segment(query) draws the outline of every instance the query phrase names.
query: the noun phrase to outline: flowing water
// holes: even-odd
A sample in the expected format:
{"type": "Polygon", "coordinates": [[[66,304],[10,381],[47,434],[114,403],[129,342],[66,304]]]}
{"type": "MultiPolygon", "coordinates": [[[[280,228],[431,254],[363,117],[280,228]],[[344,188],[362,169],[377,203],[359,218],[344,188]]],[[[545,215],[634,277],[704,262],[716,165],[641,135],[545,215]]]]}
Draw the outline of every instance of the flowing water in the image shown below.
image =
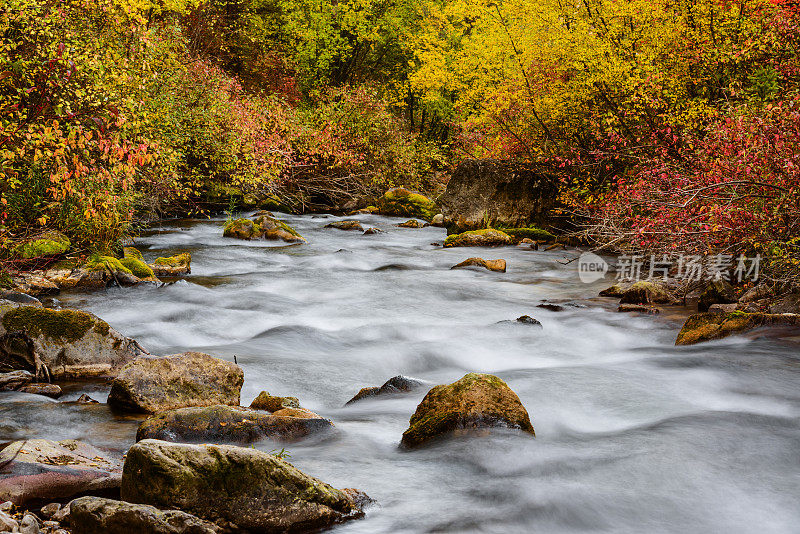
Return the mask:
{"type": "MultiPolygon", "coordinates": [[[[363,224],[388,230],[372,236],[321,227],[335,218],[281,216],[310,240],[308,245],[286,246],[271,242],[248,242],[221,238],[221,221],[183,221],[158,228],[136,242],[148,258],[184,250],[193,252],[192,275],[172,285],[108,290],[60,297],[63,305],[92,311],[157,355],[198,349],[239,363],[246,373],[241,402],[246,406],[261,391],[299,397],[302,405],[335,421],[336,431],[325,437],[287,445],[294,465],[338,487],[357,487],[376,500],[363,519],[335,527],[334,532],[385,533],[670,532],[779,533],[800,532],[800,368],[796,341],[739,337],[690,347],[674,347],[681,316],[639,317],[615,312],[613,301],[595,297],[609,281],[583,285],[578,279],[572,252],[517,249],[443,249],[430,243],[444,240],[442,228],[396,229],[397,219],[360,215],[363,224]],[[399,440],[424,393],[342,405],[363,386],[378,385],[398,373],[437,383],[449,383],[472,371],[491,372],[505,380],[526,405],[538,437],[507,431],[450,439],[412,452],[399,449],[399,440]],[[508,273],[448,269],[469,256],[507,259],[508,273]],[[526,314],[540,319],[543,330],[520,324],[497,324],[526,314]],[[558,312],[535,307],[544,300],[573,304],[558,312]]],[[[138,419],[115,417],[102,405],[86,407],[63,405],[30,395],[6,393],[0,397],[0,440],[40,437],[84,439],[96,445],[124,449],[133,443],[138,419]]],[[[85,392],[103,401],[109,386],[77,384],[68,389],[67,400],[85,392]]],[[[282,446],[264,442],[256,446],[268,451],[282,446]]]]}

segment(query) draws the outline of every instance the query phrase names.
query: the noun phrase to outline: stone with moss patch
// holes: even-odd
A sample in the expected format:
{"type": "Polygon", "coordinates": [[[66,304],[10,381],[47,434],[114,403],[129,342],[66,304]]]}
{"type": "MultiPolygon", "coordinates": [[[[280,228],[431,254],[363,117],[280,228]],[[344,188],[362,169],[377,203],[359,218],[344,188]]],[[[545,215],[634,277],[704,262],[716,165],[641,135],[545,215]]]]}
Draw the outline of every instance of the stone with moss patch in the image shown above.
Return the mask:
{"type": "Polygon", "coordinates": [[[135,276],[145,281],[158,282],[159,280],[155,275],[153,269],[146,264],[142,259],[138,259],[130,256],[127,256],[118,261],[135,276]]]}
{"type": "Polygon", "coordinates": [[[282,240],[291,243],[297,243],[306,242],[305,238],[289,225],[277,218],[266,215],[258,216],[254,221],[256,225],[258,225],[261,231],[261,237],[272,240],[282,240]]]}
{"type": "Polygon", "coordinates": [[[513,244],[512,238],[502,231],[495,229],[483,229],[481,230],[474,230],[448,236],[444,243],[444,247],[448,248],[453,247],[467,247],[471,246],[482,247],[504,246],[513,244]]]}
{"type": "Polygon", "coordinates": [[[534,436],[534,431],[527,412],[518,397],[502,379],[488,374],[470,373],[450,385],[439,385],[431,389],[419,405],[410,420],[409,428],[403,433],[402,444],[407,447],[416,447],[447,433],[500,426],[521,430],[534,436]]]}
{"type": "Polygon", "coordinates": [[[776,326],[800,327],[800,314],[783,314],[749,313],[739,310],[727,313],[700,313],[692,315],[687,319],[677,337],[676,345],[689,345],[710,340],[719,339],[761,327],[776,326]]]}
{"type": "Polygon", "coordinates": [[[145,352],[136,342],[121,335],[99,318],[87,312],[75,310],[56,310],[32,306],[9,305],[0,306],[0,335],[10,341],[0,353],[0,359],[13,368],[28,370],[40,376],[50,376],[60,378],[106,376],[112,376],[125,364],[145,352]]]}
{"type": "Polygon", "coordinates": [[[155,276],[159,277],[164,276],[177,276],[191,273],[191,253],[185,252],[176,255],[165,257],[160,257],[155,260],[153,264],[148,265],[153,271],[155,276]]]}
{"type": "Polygon", "coordinates": [[[263,410],[271,412],[275,412],[284,408],[300,408],[299,400],[295,397],[283,396],[274,396],[263,390],[251,403],[250,408],[258,410],[263,410]]]}
{"type": "Polygon", "coordinates": [[[65,253],[68,251],[71,245],[70,240],[63,234],[54,231],[50,231],[15,246],[13,252],[15,256],[24,259],[29,259],[52,256],[65,253]]]}
{"type": "Polygon", "coordinates": [[[620,302],[622,304],[638,304],[642,305],[659,304],[675,304],[679,302],[677,298],[665,287],[660,283],[648,281],[638,281],[623,291],[620,302]]]}
{"type": "Polygon", "coordinates": [[[132,258],[140,260],[144,260],[142,253],[137,248],[133,247],[123,247],[123,258],[132,258]]]}
{"type": "Polygon", "coordinates": [[[529,239],[536,242],[552,242],[556,240],[556,237],[548,231],[537,227],[529,227],[525,228],[502,228],[502,231],[509,235],[516,245],[524,239],[529,239]]]}
{"type": "Polygon", "coordinates": [[[148,439],[140,441],[129,450],[124,466],[120,497],[125,501],[152,505],[162,509],[179,509],[210,521],[232,525],[231,532],[310,532],[325,528],[342,521],[363,516],[362,507],[369,499],[363,494],[352,490],[339,490],[302,472],[277,456],[254,449],[227,445],[188,445],[148,439]]]}
{"type": "Polygon", "coordinates": [[[439,212],[435,202],[422,194],[401,187],[388,190],[376,203],[382,215],[413,217],[422,219],[426,221],[431,221],[439,212]]]}

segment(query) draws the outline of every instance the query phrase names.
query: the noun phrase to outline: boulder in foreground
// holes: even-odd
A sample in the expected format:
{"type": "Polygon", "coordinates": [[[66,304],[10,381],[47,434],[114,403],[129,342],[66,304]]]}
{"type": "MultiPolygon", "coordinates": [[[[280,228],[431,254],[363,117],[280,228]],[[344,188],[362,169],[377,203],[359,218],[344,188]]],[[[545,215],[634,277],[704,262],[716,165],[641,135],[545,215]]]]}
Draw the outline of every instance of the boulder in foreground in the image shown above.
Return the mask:
{"type": "Polygon", "coordinates": [[[166,410],[192,406],[211,406],[219,404],[238,406],[240,401],[240,393],[243,382],[243,371],[238,365],[199,352],[188,352],[168,356],[139,358],[124,367],[113,382],[108,400],[109,405],[121,411],[140,413],[154,413],[166,410]]]}
{"type": "Polygon", "coordinates": [[[193,443],[217,443],[248,444],[265,439],[290,442],[333,428],[331,421],[307,410],[296,408],[285,408],[277,410],[272,414],[237,406],[217,405],[205,407],[191,407],[165,411],[152,416],[140,424],[136,437],[137,441],[148,439],[193,443]]]}
{"type": "Polygon", "coordinates": [[[120,486],[122,467],[121,460],[80,441],[68,440],[58,442],[40,439],[12,442],[0,452],[0,466],[3,466],[0,482],[0,501],[10,501],[18,505],[31,501],[64,499],[80,493],[112,489],[120,486]]]}
{"type": "Polygon", "coordinates": [[[487,374],[469,373],[459,380],[449,385],[438,385],[431,389],[419,405],[410,420],[409,428],[404,432],[401,443],[407,447],[417,447],[435,438],[451,432],[500,426],[517,429],[535,435],[527,412],[519,398],[504,381],[495,376],[487,374]]]}
{"type": "Polygon", "coordinates": [[[739,310],[727,313],[700,313],[692,315],[687,319],[677,337],[676,345],[688,345],[721,338],[745,332],[756,328],[770,326],[779,326],[800,327],[800,314],[781,314],[749,313],[739,310]]]}
{"type": "Polygon", "coordinates": [[[256,449],[222,445],[197,445],[177,444],[154,440],[142,440],[129,450],[124,468],[121,490],[121,499],[134,503],[148,504],[163,509],[178,509],[215,523],[227,531],[261,533],[315,531],[342,521],[362,516],[366,496],[353,490],[339,490],[313,477],[306,475],[284,460],[256,449]]]}
{"type": "Polygon", "coordinates": [[[219,527],[190,514],[177,510],[161,510],[150,505],[135,504],[104,498],[87,496],[73,500],[70,504],[69,522],[74,532],[81,534],[127,534],[136,533],[159,534],[215,534],[220,532],[219,527]]]}

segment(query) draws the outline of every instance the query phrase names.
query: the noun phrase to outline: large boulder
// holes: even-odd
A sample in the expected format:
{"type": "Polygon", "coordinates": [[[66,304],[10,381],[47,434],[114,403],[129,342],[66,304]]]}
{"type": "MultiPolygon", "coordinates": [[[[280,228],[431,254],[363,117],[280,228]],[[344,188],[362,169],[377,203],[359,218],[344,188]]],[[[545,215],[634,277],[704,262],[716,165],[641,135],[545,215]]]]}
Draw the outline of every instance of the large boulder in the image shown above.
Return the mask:
{"type": "Polygon", "coordinates": [[[69,523],[74,532],[81,534],[127,534],[136,533],[159,534],[215,534],[220,532],[220,528],[214,524],[187,513],[177,510],[161,510],[153,506],[141,504],[135,504],[98,497],[86,496],[73,500],[70,504],[69,523]]]}
{"type": "Polygon", "coordinates": [[[398,375],[389,379],[381,386],[367,387],[363,388],[352,398],[345,404],[348,405],[363,399],[379,396],[394,396],[400,394],[413,392],[421,388],[426,384],[422,381],[414,378],[398,375]]]}
{"type": "Polygon", "coordinates": [[[727,313],[700,313],[692,315],[687,319],[677,337],[676,345],[689,345],[710,340],[719,339],[761,327],[776,326],[800,327],[800,314],[783,314],[749,313],[739,310],[727,313]]]}
{"type": "Polygon", "coordinates": [[[128,450],[123,474],[121,497],[125,501],[152,505],[164,509],[179,509],[216,523],[230,531],[262,533],[311,531],[363,515],[362,508],[366,497],[352,490],[338,490],[319,480],[303,473],[283,459],[255,449],[224,445],[197,445],[177,444],[156,440],[142,440],[128,450]]]}
{"type": "Polygon", "coordinates": [[[700,295],[698,303],[698,311],[703,312],[708,311],[711,306],[715,304],[731,304],[737,302],[734,288],[727,281],[720,279],[711,281],[700,295]]]}
{"type": "Polygon", "coordinates": [[[252,220],[243,218],[227,221],[223,228],[223,236],[226,237],[249,240],[259,239],[280,240],[292,243],[301,243],[307,241],[297,231],[287,224],[271,216],[264,214],[256,217],[252,220]]]}
{"type": "Polygon", "coordinates": [[[139,427],[137,434],[137,441],[145,439],[158,439],[168,441],[196,443],[220,443],[247,444],[266,439],[277,441],[295,441],[315,433],[331,429],[333,425],[330,421],[312,412],[298,408],[285,408],[278,410],[273,414],[237,406],[217,405],[216,406],[180,408],[159,413],[145,420],[139,427]]]}
{"type": "Polygon", "coordinates": [[[449,234],[484,228],[490,226],[516,228],[547,224],[550,219],[550,210],[555,206],[559,191],[559,179],[553,173],[532,167],[527,167],[515,162],[496,160],[466,160],[459,165],[448,183],[446,190],[438,199],[444,218],[443,223],[449,234]]]}
{"type": "Polygon", "coordinates": [[[459,431],[500,426],[517,429],[535,435],[527,412],[519,398],[504,381],[493,375],[470,373],[450,385],[438,385],[430,390],[419,405],[410,420],[409,428],[404,432],[401,443],[407,447],[416,447],[444,434],[459,431]]]}
{"type": "Polygon", "coordinates": [[[220,404],[238,406],[240,401],[240,393],[243,382],[243,371],[238,365],[199,352],[188,352],[168,356],[139,358],[122,368],[113,382],[107,403],[118,410],[139,413],[155,413],[166,410],[194,406],[211,406],[220,404]]]}
{"type": "Polygon", "coordinates": [[[114,376],[121,367],[135,358],[146,353],[137,342],[121,335],[105,322],[88,312],[73,310],[56,310],[33,306],[20,306],[8,303],[0,305],[0,362],[6,368],[32,371],[39,378],[49,377],[58,379],[114,376]]]}
{"type": "Polygon", "coordinates": [[[657,282],[645,281],[639,281],[622,291],[620,304],[637,304],[641,305],[660,304],[675,304],[680,301],[663,285],[657,282]]]}
{"type": "Polygon", "coordinates": [[[444,242],[444,248],[457,247],[491,247],[512,245],[513,241],[511,237],[500,230],[494,229],[484,229],[467,231],[462,233],[449,235],[444,242]]]}
{"type": "Polygon", "coordinates": [[[419,218],[430,222],[439,212],[436,203],[422,194],[400,187],[388,190],[378,201],[377,206],[382,215],[412,217],[419,218]]]}
{"type": "Polygon", "coordinates": [[[65,499],[77,494],[118,488],[121,480],[122,468],[121,459],[83,442],[71,440],[57,442],[43,439],[31,439],[10,443],[0,453],[0,464],[3,468],[0,477],[0,501],[10,501],[18,505],[33,501],[65,499]]]}

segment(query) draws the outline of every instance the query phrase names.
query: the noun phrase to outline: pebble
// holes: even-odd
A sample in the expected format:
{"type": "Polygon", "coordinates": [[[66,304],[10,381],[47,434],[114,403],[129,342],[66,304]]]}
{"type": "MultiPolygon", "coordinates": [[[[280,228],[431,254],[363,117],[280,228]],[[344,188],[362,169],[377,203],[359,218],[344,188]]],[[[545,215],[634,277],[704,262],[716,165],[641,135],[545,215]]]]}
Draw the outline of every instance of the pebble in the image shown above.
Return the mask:
{"type": "Polygon", "coordinates": [[[23,518],[20,524],[19,530],[20,534],[40,534],[40,530],[38,521],[36,517],[30,514],[26,514],[23,518]]]}

